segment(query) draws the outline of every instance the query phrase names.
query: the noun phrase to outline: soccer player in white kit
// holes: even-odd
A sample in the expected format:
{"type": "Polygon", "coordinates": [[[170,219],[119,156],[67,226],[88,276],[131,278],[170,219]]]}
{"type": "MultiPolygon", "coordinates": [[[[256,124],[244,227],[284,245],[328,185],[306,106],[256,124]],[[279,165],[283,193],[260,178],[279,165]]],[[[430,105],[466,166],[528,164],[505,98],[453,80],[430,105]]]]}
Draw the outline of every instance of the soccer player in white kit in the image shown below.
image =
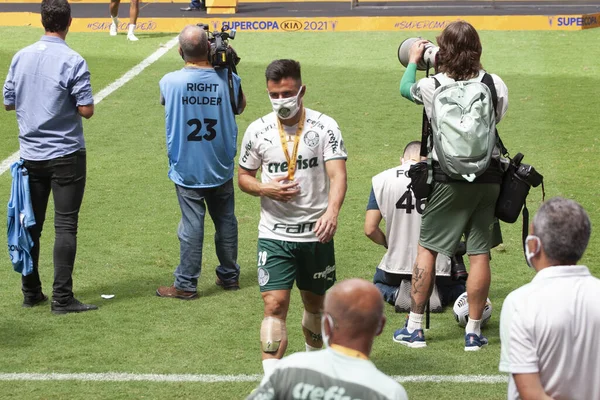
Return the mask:
{"type": "Polygon", "coordinates": [[[346,193],[346,151],[340,130],[335,120],[319,112],[304,107],[303,98],[307,90],[301,79],[300,63],[293,60],[275,60],[266,69],[267,90],[274,111],[253,122],[246,130],[240,151],[238,181],[242,191],[261,198],[261,213],[258,244],[258,280],[264,304],[264,314],[260,334],[265,375],[270,374],[278,359],[283,358],[287,345],[286,320],[292,288],[295,282],[301,293],[304,309],[302,325],[308,351],[322,348],[321,316],[325,292],[332,286],[336,278],[333,236],[336,232],[338,215],[346,193]],[[260,169],[260,181],[256,176],[260,169]]]}
{"type": "MultiPolygon", "coordinates": [[[[129,13],[130,17],[130,21],[128,25],[128,30],[127,39],[130,41],[138,41],[139,39],[135,36],[134,31],[136,27],[137,20],[139,12],[139,0],[130,0],[130,9],[129,13]]],[[[119,24],[118,17],[118,13],[121,0],[111,0],[109,8],[110,15],[112,21],[109,28],[109,32],[111,36],[116,36],[118,32],[119,24]]]]}

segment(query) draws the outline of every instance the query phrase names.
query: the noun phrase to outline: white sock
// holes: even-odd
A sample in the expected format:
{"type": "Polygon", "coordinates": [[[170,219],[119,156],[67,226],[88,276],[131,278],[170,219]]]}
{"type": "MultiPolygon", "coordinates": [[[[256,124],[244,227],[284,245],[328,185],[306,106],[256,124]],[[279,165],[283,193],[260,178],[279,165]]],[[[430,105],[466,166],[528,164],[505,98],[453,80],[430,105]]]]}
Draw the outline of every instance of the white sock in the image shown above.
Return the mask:
{"type": "Polygon", "coordinates": [[[129,24],[128,27],[128,34],[133,34],[134,30],[136,27],[136,25],[134,24],[129,24]]]}
{"type": "Polygon", "coordinates": [[[408,332],[411,333],[418,329],[422,329],[423,318],[424,314],[418,314],[411,312],[410,311],[409,318],[407,328],[408,332]]]}
{"type": "Polygon", "coordinates": [[[305,342],[306,351],[308,352],[313,351],[318,351],[322,349],[320,348],[313,347],[306,343],[305,342]]]}
{"type": "Polygon", "coordinates": [[[481,324],[482,320],[478,320],[470,319],[470,317],[465,328],[465,332],[466,334],[470,333],[474,333],[479,336],[481,335],[481,324]]]}
{"type": "Polygon", "coordinates": [[[118,27],[118,16],[111,16],[112,22],[116,26],[118,27]]]}
{"type": "Polygon", "coordinates": [[[280,359],[273,358],[263,359],[262,362],[265,377],[269,377],[272,373],[273,371],[276,367],[279,360],[280,359]]]}

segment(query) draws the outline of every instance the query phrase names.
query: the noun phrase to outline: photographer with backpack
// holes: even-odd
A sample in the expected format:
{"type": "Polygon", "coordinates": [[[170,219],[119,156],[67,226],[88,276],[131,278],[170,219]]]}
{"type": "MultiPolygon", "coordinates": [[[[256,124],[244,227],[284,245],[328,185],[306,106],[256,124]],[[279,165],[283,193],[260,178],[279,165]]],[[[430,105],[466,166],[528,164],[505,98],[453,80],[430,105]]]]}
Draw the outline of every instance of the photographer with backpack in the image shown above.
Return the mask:
{"type": "Polygon", "coordinates": [[[428,123],[431,127],[427,149],[423,148],[421,155],[427,155],[430,175],[433,179],[427,205],[423,213],[417,257],[412,274],[411,311],[404,327],[394,333],[394,340],[412,348],[426,347],[422,327],[423,317],[435,278],[434,264],[438,253],[452,257],[464,233],[470,266],[467,288],[469,307],[469,319],[465,331],[465,351],[476,351],[487,344],[487,339],[481,335],[481,318],[488,294],[491,278],[489,254],[495,207],[503,174],[500,152],[505,153],[494,127],[503,117],[508,107],[508,89],[498,76],[486,73],[480,62],[482,47],[477,31],[467,22],[457,21],[448,25],[437,38],[439,50],[435,59],[436,75],[416,81],[416,69],[426,47],[431,47],[431,43],[425,40],[416,40],[410,48],[409,63],[402,79],[400,89],[402,96],[424,107],[428,123]]]}

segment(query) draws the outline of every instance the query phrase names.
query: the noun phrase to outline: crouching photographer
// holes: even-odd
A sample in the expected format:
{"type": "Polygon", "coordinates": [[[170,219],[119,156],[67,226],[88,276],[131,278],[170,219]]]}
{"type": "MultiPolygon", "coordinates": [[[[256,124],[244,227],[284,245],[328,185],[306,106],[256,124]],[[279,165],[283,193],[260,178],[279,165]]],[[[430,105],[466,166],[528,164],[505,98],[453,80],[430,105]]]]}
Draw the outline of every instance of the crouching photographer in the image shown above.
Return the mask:
{"type": "Polygon", "coordinates": [[[226,290],[234,290],[239,288],[238,282],[240,270],[237,263],[238,237],[237,221],[234,212],[234,195],[233,180],[238,129],[235,116],[243,111],[246,103],[239,76],[229,68],[214,62],[214,55],[219,53],[203,26],[187,25],[179,35],[179,52],[185,64],[182,69],[166,74],[160,81],[161,104],[165,107],[166,140],[169,163],[168,177],[174,182],[182,216],[178,231],[180,243],[180,261],[174,273],[175,279],[173,285],[159,287],[156,292],[158,296],[188,300],[197,298],[197,286],[201,268],[205,213],[207,207],[215,226],[215,244],[219,265],[216,269],[216,284],[226,290]]]}
{"type": "Polygon", "coordinates": [[[431,134],[427,136],[428,145],[422,147],[421,156],[427,155],[433,181],[426,208],[423,213],[417,257],[412,276],[411,311],[405,328],[395,333],[395,340],[409,347],[425,347],[425,340],[422,328],[423,314],[434,283],[435,273],[434,264],[438,252],[452,258],[463,234],[466,239],[466,250],[470,266],[467,288],[469,307],[469,319],[465,331],[465,351],[476,351],[487,344],[487,339],[481,335],[481,320],[489,289],[491,276],[489,255],[491,228],[494,222],[494,214],[503,174],[500,161],[501,146],[494,126],[505,114],[508,104],[508,89],[499,77],[485,72],[480,61],[482,47],[477,31],[467,22],[457,21],[448,25],[437,38],[439,50],[425,40],[415,40],[408,52],[407,68],[401,81],[400,89],[402,96],[419,105],[424,105],[426,121],[431,127],[431,134]],[[432,52],[436,74],[416,81],[416,69],[423,59],[426,47],[429,53],[425,54],[430,60],[432,52]]]}

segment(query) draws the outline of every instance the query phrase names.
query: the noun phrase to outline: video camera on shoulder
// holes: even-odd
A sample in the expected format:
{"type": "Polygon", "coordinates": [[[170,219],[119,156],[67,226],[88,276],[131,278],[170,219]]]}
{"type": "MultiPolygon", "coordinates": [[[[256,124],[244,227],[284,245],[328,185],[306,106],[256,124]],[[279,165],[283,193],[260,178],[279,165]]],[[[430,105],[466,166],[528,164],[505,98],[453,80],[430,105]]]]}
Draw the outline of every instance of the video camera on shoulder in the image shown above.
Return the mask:
{"type": "Polygon", "coordinates": [[[234,39],[236,35],[236,29],[229,29],[229,25],[224,25],[220,31],[216,31],[210,32],[208,24],[199,23],[198,26],[206,31],[210,45],[210,50],[209,59],[212,65],[216,69],[227,69],[228,86],[230,97],[230,102],[233,113],[238,116],[241,113],[240,104],[242,104],[243,94],[241,85],[236,97],[234,93],[234,80],[232,75],[237,73],[237,65],[241,60],[233,48],[229,44],[229,39],[234,39]]]}
{"type": "Polygon", "coordinates": [[[237,73],[236,66],[241,60],[235,51],[229,44],[229,40],[235,39],[236,33],[236,29],[229,29],[229,25],[224,25],[220,31],[216,31],[210,32],[208,24],[199,23],[197,25],[206,31],[208,36],[208,40],[211,46],[209,55],[210,61],[214,68],[229,68],[232,72],[237,73]]]}

